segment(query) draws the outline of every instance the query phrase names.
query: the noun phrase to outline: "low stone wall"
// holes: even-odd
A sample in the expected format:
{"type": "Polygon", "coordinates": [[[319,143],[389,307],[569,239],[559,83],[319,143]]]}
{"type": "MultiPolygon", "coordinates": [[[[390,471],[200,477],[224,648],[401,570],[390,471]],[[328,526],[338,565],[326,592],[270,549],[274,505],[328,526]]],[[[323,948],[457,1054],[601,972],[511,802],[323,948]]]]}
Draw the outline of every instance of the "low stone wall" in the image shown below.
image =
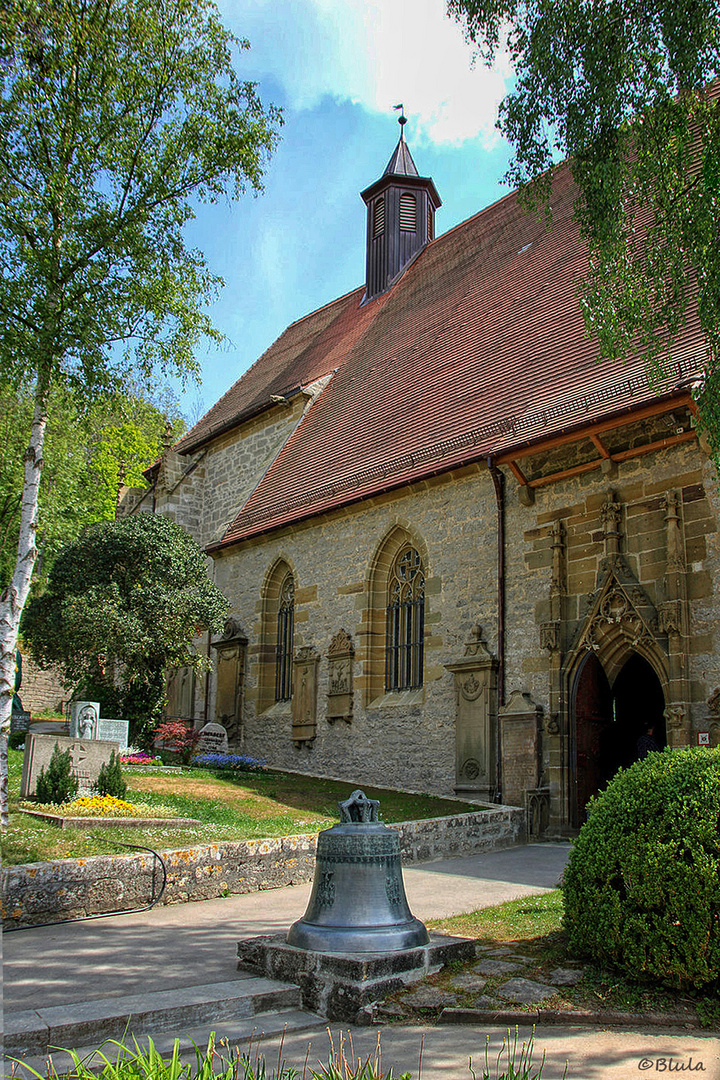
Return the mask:
{"type": "MultiPolygon", "coordinates": [[[[149,852],[53,861],[5,868],[2,874],[2,902],[3,926],[7,929],[107,912],[130,910],[146,906],[159,891],[163,875],[158,861],[149,852]]],[[[167,869],[167,883],[161,902],[165,904],[207,899],[262,890],[313,880],[317,834],[307,834],[272,839],[223,842],[161,853],[167,869]]],[[[392,826],[400,832],[402,856],[405,864],[462,855],[471,855],[524,842],[525,838],[525,811],[520,808],[499,806],[449,817],[408,822],[392,826]]]]}

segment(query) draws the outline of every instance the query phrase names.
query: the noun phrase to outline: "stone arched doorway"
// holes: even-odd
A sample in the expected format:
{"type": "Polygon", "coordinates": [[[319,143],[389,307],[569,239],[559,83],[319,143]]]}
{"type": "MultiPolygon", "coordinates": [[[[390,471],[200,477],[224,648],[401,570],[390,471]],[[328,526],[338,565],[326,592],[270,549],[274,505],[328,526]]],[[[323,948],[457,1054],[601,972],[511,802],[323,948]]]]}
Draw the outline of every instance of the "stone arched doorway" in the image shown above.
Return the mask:
{"type": "Polygon", "coordinates": [[[572,687],[571,822],[576,829],[585,821],[587,801],[603,789],[618,769],[629,766],[637,757],[637,742],[648,726],[653,726],[655,739],[661,749],[666,745],[664,710],[665,698],[661,682],[651,664],[640,654],[632,651],[618,670],[611,685],[608,675],[595,652],[588,652],[578,667],[572,687]]]}

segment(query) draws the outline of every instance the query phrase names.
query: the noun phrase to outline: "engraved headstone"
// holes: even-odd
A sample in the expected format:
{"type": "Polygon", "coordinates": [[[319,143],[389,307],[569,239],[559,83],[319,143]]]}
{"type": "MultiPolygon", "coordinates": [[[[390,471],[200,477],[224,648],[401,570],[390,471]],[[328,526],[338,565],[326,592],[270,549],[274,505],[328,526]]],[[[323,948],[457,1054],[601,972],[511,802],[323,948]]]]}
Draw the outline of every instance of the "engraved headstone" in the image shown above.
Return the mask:
{"type": "Polygon", "coordinates": [[[228,753],[228,739],[227,732],[224,726],[220,724],[209,722],[201,729],[197,747],[197,753],[228,753]]]}
{"type": "Polygon", "coordinates": [[[47,769],[56,744],[62,753],[70,749],[72,773],[78,778],[79,793],[88,793],[98,778],[101,766],[109,763],[112,751],[118,754],[119,748],[117,741],[102,741],[94,739],[79,739],[65,736],[49,735],[31,733],[26,737],[20,795],[24,799],[35,794],[37,780],[42,768],[47,769]]]}
{"type": "Polygon", "coordinates": [[[31,719],[31,714],[23,711],[14,711],[11,713],[10,728],[11,733],[27,732],[29,728],[31,719]]]}
{"type": "Polygon", "coordinates": [[[118,742],[121,751],[127,750],[129,739],[129,722],[127,721],[105,718],[98,718],[95,737],[99,740],[118,742]]]}
{"type": "Polygon", "coordinates": [[[100,706],[99,702],[81,701],[75,701],[71,703],[70,720],[70,737],[87,740],[97,738],[97,723],[99,718],[100,706]]]}

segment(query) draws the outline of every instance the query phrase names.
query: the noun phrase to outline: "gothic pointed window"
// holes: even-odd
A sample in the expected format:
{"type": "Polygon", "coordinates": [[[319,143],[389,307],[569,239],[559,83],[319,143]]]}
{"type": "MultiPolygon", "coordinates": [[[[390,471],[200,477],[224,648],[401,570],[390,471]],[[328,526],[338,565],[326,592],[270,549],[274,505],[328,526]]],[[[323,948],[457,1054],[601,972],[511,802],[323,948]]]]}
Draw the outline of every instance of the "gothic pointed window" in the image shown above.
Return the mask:
{"type": "Polygon", "coordinates": [[[386,669],[385,684],[386,690],[402,690],[422,687],[423,681],[424,592],[425,586],[425,576],[420,556],[413,546],[406,545],[399,552],[393,564],[389,579],[386,619],[386,669]]]}
{"type": "Polygon", "coordinates": [[[282,581],[278,602],[277,635],[275,681],[275,701],[289,701],[292,695],[292,675],[294,620],[294,582],[292,573],[288,573],[282,581]]]}

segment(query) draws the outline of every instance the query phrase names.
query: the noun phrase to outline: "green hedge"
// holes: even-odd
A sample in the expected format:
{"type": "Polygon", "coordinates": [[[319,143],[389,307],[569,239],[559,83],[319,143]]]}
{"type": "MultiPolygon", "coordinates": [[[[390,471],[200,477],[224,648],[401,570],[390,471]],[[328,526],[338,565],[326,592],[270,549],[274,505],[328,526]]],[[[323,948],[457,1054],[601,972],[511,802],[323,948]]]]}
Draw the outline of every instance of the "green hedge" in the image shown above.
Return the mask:
{"type": "Polygon", "coordinates": [[[588,819],[575,843],[564,877],[565,926],[571,948],[579,954],[620,967],[643,980],[660,982],[675,988],[705,987],[720,980],[720,748],[654,752],[628,769],[621,771],[591,804],[588,819]]]}

